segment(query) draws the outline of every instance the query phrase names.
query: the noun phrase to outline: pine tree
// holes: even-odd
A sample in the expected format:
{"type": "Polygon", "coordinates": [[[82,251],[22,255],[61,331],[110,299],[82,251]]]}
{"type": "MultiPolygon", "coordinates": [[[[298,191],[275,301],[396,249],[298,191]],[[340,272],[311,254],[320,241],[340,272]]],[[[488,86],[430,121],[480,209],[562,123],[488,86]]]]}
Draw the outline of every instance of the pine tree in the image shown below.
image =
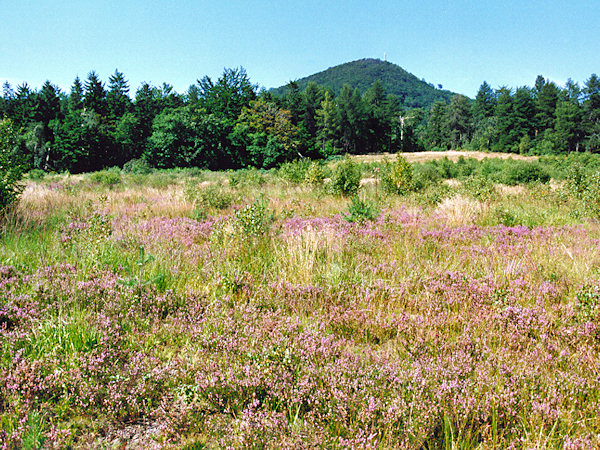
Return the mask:
{"type": "Polygon", "coordinates": [[[70,112],[79,110],[83,108],[83,86],[79,77],[76,77],[71,88],[68,100],[68,107],[70,112]]]}
{"type": "Polygon", "coordinates": [[[495,93],[488,83],[484,81],[480,87],[473,103],[472,112],[473,119],[476,124],[493,115],[496,101],[495,93]]]}
{"type": "Polygon", "coordinates": [[[123,74],[115,69],[115,73],[109,77],[109,87],[108,92],[106,95],[106,101],[108,109],[108,115],[114,122],[120,118],[130,109],[131,101],[128,95],[129,91],[129,85],[123,74]]]}
{"type": "Polygon", "coordinates": [[[551,82],[546,82],[541,87],[539,91],[536,90],[535,103],[535,107],[536,111],[535,116],[535,124],[539,133],[543,133],[547,129],[554,128],[555,121],[556,107],[558,99],[559,90],[555,83],[551,82]]]}
{"type": "Polygon", "coordinates": [[[106,92],[103,84],[94,70],[88,74],[87,82],[85,82],[84,105],[87,109],[92,111],[101,116],[105,116],[107,112],[106,101],[106,92]]]}
{"type": "Polygon", "coordinates": [[[600,80],[596,74],[592,74],[588,80],[585,83],[583,91],[583,116],[586,133],[585,140],[585,146],[588,151],[596,151],[600,150],[600,80]]]}

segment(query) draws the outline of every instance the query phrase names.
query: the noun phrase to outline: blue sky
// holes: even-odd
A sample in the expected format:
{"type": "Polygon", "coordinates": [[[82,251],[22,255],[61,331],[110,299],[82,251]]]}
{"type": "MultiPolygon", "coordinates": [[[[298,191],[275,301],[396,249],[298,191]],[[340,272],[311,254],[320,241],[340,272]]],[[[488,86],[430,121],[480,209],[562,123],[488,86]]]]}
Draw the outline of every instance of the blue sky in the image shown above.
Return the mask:
{"type": "Polygon", "coordinates": [[[133,93],[143,80],[158,85],[168,81],[180,93],[205,74],[217,78],[225,67],[244,66],[252,82],[269,89],[338,64],[367,57],[383,58],[436,85],[473,97],[484,79],[493,87],[532,85],[538,73],[561,84],[570,78],[582,84],[591,74],[600,72],[600,9],[597,0],[451,1],[358,1],[350,0],[285,2],[281,1],[169,1],[137,0],[81,1],[1,0],[2,24],[0,28],[0,82],[8,81],[15,85],[25,81],[38,89],[47,78],[67,92],[76,75],[84,79],[90,70],[95,70],[105,82],[117,67],[130,82],[133,93]]]}

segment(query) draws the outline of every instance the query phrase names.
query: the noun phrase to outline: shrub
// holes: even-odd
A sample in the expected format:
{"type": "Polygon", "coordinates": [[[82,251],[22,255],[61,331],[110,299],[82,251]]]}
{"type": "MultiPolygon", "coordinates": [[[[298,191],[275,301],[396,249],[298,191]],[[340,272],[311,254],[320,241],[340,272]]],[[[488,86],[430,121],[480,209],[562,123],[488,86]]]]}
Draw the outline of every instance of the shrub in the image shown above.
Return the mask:
{"type": "Polygon", "coordinates": [[[176,175],[174,173],[165,171],[158,171],[160,172],[155,172],[149,175],[147,181],[150,187],[158,189],[165,188],[169,186],[177,183],[176,175]]]}
{"type": "Polygon", "coordinates": [[[39,181],[43,179],[45,175],[44,171],[40,169],[32,169],[28,174],[28,178],[31,180],[39,181]]]}
{"type": "Polygon", "coordinates": [[[264,176],[262,172],[257,169],[253,168],[247,169],[242,169],[235,171],[230,172],[228,179],[229,179],[229,185],[233,187],[238,186],[260,186],[264,185],[266,181],[264,176]]]}
{"type": "Polygon", "coordinates": [[[577,199],[583,199],[584,194],[588,187],[588,183],[587,174],[583,166],[579,163],[574,163],[571,168],[567,180],[566,185],[566,189],[570,195],[577,199]]]}
{"type": "Polygon", "coordinates": [[[322,165],[316,162],[312,162],[309,166],[305,174],[304,182],[312,186],[321,186],[325,178],[325,174],[322,165]]]}
{"type": "Polygon", "coordinates": [[[545,183],[549,181],[550,177],[547,171],[537,163],[517,162],[507,169],[504,183],[508,185],[513,185],[534,182],[540,182],[545,183]]]}
{"type": "Polygon", "coordinates": [[[273,220],[273,216],[268,208],[268,200],[265,200],[262,196],[252,203],[235,212],[235,227],[243,239],[257,238],[266,235],[270,229],[270,225],[273,220]]]}
{"type": "Polygon", "coordinates": [[[420,202],[424,204],[433,206],[439,204],[445,199],[451,196],[451,187],[444,183],[437,183],[428,186],[421,190],[419,195],[417,198],[420,202]]]}
{"type": "Polygon", "coordinates": [[[143,175],[151,173],[153,169],[147,161],[148,160],[141,158],[133,159],[127,162],[123,166],[123,172],[127,173],[138,174],[143,175]]]}
{"type": "Polygon", "coordinates": [[[477,200],[486,201],[493,199],[496,195],[496,189],[493,182],[487,178],[480,176],[472,176],[464,180],[462,188],[463,193],[468,196],[477,200]]]}
{"type": "Polygon", "coordinates": [[[428,187],[437,185],[441,180],[441,175],[436,166],[431,164],[425,165],[416,165],[413,176],[413,188],[416,190],[420,190],[428,187]]]}
{"type": "MultiPolygon", "coordinates": [[[[446,157],[445,157],[437,163],[437,168],[442,178],[446,179],[455,178],[458,176],[458,170],[455,163],[450,160],[446,157]]],[[[436,163],[433,160],[430,164],[436,163]]]]}
{"type": "Polygon", "coordinates": [[[25,170],[25,165],[17,156],[16,152],[19,139],[19,135],[12,122],[8,119],[4,119],[0,121],[0,210],[5,208],[17,200],[22,190],[19,182],[25,170]]]}
{"type": "Polygon", "coordinates": [[[361,173],[359,166],[354,161],[348,157],[345,157],[335,168],[332,175],[329,186],[332,193],[347,196],[353,195],[357,192],[360,185],[361,173]]]}
{"type": "Polygon", "coordinates": [[[373,221],[379,216],[380,212],[379,208],[371,201],[366,198],[362,199],[357,195],[351,196],[351,202],[348,208],[348,214],[343,214],[344,219],[350,222],[362,223],[366,221],[373,221]]]}
{"type": "Polygon", "coordinates": [[[121,183],[121,178],[120,174],[115,171],[111,170],[101,170],[103,171],[96,172],[90,175],[90,179],[92,182],[100,184],[104,186],[112,187],[117,185],[121,183]]]}
{"type": "Polygon", "coordinates": [[[278,170],[278,175],[285,180],[296,183],[300,183],[304,181],[306,174],[308,170],[311,165],[310,159],[306,158],[305,159],[288,162],[282,164],[278,170]]]}
{"type": "Polygon", "coordinates": [[[472,158],[468,158],[466,159],[462,156],[460,156],[457,161],[455,165],[456,173],[456,177],[467,177],[472,176],[475,172],[479,163],[476,159],[472,158]]]}
{"type": "Polygon", "coordinates": [[[228,208],[231,204],[233,200],[233,196],[229,193],[225,191],[220,187],[216,185],[199,186],[193,183],[191,183],[186,186],[185,195],[187,200],[193,202],[197,208],[203,208],[208,207],[222,210],[228,208]]]}
{"type": "Polygon", "coordinates": [[[583,322],[592,320],[597,316],[600,305],[600,288],[596,285],[585,285],[576,292],[576,313],[583,322]]]}
{"type": "Polygon", "coordinates": [[[386,192],[402,195],[406,194],[414,189],[413,182],[413,170],[411,164],[409,163],[403,158],[399,156],[394,163],[387,163],[382,170],[381,177],[382,186],[386,192]]]}
{"type": "Polygon", "coordinates": [[[586,212],[592,217],[596,218],[600,218],[600,171],[591,175],[587,180],[585,188],[581,195],[581,199],[585,208],[586,212]]]}

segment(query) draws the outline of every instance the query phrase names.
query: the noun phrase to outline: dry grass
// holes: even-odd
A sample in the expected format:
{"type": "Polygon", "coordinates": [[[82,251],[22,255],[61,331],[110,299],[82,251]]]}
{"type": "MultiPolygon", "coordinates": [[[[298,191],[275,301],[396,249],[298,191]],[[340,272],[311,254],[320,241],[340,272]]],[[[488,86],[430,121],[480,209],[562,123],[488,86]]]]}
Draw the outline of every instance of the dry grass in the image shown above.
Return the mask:
{"type": "Polygon", "coordinates": [[[485,204],[458,194],[450,198],[445,199],[436,209],[436,213],[445,218],[448,224],[452,226],[465,226],[475,223],[480,214],[485,210],[485,204]]]}
{"type": "MultiPolygon", "coordinates": [[[[479,160],[486,158],[490,158],[511,159],[525,161],[533,161],[539,158],[536,156],[525,156],[516,154],[508,153],[473,151],[457,151],[453,151],[398,153],[398,154],[410,162],[416,162],[421,163],[434,160],[439,160],[445,158],[455,162],[462,156],[464,158],[473,158],[479,160]]],[[[358,162],[379,162],[385,159],[393,160],[397,154],[388,153],[356,155],[351,157],[358,162]]]]}

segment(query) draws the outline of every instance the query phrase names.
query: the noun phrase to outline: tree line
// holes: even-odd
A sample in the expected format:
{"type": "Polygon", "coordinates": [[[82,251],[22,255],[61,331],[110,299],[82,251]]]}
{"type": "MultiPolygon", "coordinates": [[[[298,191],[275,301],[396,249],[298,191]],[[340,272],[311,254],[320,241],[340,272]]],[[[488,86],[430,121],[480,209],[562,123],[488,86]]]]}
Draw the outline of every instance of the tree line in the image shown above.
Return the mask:
{"type": "Polygon", "coordinates": [[[509,152],[553,154],[587,150],[600,151],[600,80],[593,74],[581,88],[569,79],[563,89],[539,76],[533,87],[493,89],[484,81],[474,100],[461,95],[454,96],[449,103],[438,102],[428,109],[405,109],[395,95],[387,94],[378,81],[363,94],[345,84],[337,96],[330,90],[311,81],[302,92],[296,82],[290,82],[284,95],[278,96],[254,86],[243,68],[225,70],[216,81],[205,75],[181,95],[166,83],[158,87],[143,83],[132,96],[124,74],[116,70],[105,85],[96,72],[90,72],[85,80],[75,79],[67,94],[47,80],[38,91],[24,83],[14,88],[5,82],[0,100],[0,113],[20,135],[17,153],[30,167],[50,171],[88,172],[142,158],[154,167],[161,168],[197,166],[215,170],[253,166],[267,168],[301,157],[320,158],[337,154],[467,148],[509,152]]]}
{"type": "Polygon", "coordinates": [[[485,81],[481,86],[473,102],[462,96],[454,96],[449,104],[435,103],[420,126],[421,147],[428,149],[437,148],[454,149],[463,147],[477,150],[481,149],[519,153],[556,154],[580,151],[596,152],[600,150],[600,79],[593,73],[582,88],[569,79],[563,89],[539,75],[533,87],[520,87],[514,90],[504,86],[494,91],[485,81]]]}

